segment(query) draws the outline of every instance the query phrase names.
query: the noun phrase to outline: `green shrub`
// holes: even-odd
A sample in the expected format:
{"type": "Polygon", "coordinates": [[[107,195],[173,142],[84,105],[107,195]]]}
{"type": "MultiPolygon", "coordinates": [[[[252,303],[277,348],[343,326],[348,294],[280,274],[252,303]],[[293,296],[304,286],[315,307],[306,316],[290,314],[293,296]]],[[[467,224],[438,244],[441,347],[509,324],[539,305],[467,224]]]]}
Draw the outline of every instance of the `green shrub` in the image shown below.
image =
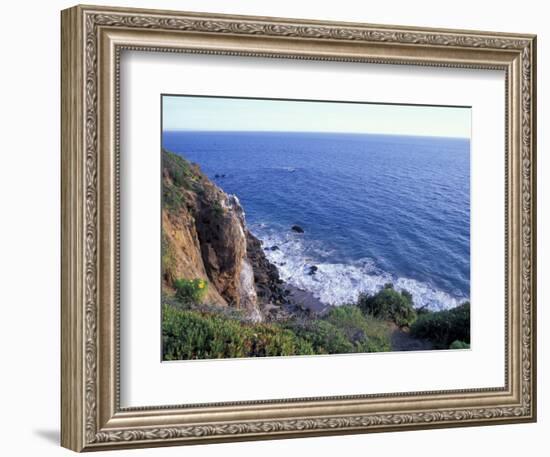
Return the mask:
{"type": "Polygon", "coordinates": [[[163,360],[205,359],[247,357],[309,355],[314,354],[312,345],[308,342],[300,339],[290,331],[282,328],[276,324],[254,324],[240,321],[216,314],[206,313],[194,310],[185,310],[177,309],[169,305],[164,305],[163,310],[162,328],[163,342],[163,360]]]}
{"type": "Polygon", "coordinates": [[[178,155],[163,149],[162,152],[162,167],[169,176],[175,186],[182,187],[189,189],[191,186],[189,181],[194,177],[189,162],[182,157],[178,155]]]}
{"type": "Polygon", "coordinates": [[[244,337],[241,332],[237,321],[222,321],[218,319],[207,319],[198,312],[192,311],[178,310],[169,306],[164,306],[162,319],[163,353],[164,360],[177,360],[234,357],[243,357],[247,352],[244,337]]]}
{"type": "Polygon", "coordinates": [[[216,201],[214,201],[211,206],[211,210],[213,214],[213,215],[216,219],[220,219],[224,214],[224,210],[221,205],[220,202],[216,201]]]}
{"type": "Polygon", "coordinates": [[[197,175],[190,163],[182,157],[162,149],[162,165],[164,177],[162,181],[163,207],[174,210],[179,210],[187,203],[186,190],[195,189],[199,175],[197,175]]]}
{"type": "Polygon", "coordinates": [[[468,349],[470,348],[470,344],[464,342],[459,340],[455,340],[450,344],[449,349],[468,349]]]}
{"type": "Polygon", "coordinates": [[[416,319],[417,315],[413,307],[413,302],[411,294],[404,290],[399,292],[395,290],[392,284],[386,284],[383,289],[374,295],[360,294],[358,301],[358,305],[362,312],[366,315],[385,320],[390,320],[401,326],[407,326],[412,324],[416,319]]]}
{"type": "Polygon", "coordinates": [[[351,305],[333,307],[326,316],[312,320],[290,320],[283,325],[300,338],[310,343],[315,354],[331,354],[391,351],[389,330],[387,324],[380,320],[364,315],[357,306],[351,305]]]}
{"type": "Polygon", "coordinates": [[[470,341],[470,303],[466,302],[461,305],[452,309],[435,312],[430,312],[420,315],[415,323],[411,326],[411,334],[418,338],[423,338],[431,340],[434,346],[441,348],[449,348],[452,343],[458,340],[469,345],[470,341]]]}
{"type": "Polygon", "coordinates": [[[381,352],[391,350],[389,329],[386,323],[379,319],[364,315],[357,306],[349,305],[331,308],[325,319],[330,323],[343,332],[348,340],[355,344],[355,352],[381,352]]]}
{"type": "Polygon", "coordinates": [[[302,355],[309,355],[314,354],[312,345],[308,342],[299,338],[288,329],[284,329],[276,324],[257,324],[247,328],[248,338],[250,342],[250,349],[249,356],[279,356],[302,355]]]}
{"type": "Polygon", "coordinates": [[[215,311],[202,304],[200,309],[182,308],[180,302],[163,305],[162,331],[163,339],[163,360],[174,360],[251,357],[331,354],[390,351],[389,330],[385,322],[363,315],[356,306],[345,306],[333,309],[325,318],[301,321],[294,319],[279,323],[253,323],[227,315],[222,311],[215,311]]]}
{"type": "Polygon", "coordinates": [[[184,304],[195,304],[202,303],[207,290],[208,284],[206,280],[198,278],[190,280],[188,279],[181,278],[174,281],[173,284],[176,291],[175,296],[179,300],[184,304]]]}
{"type": "Polygon", "coordinates": [[[318,354],[334,354],[355,352],[355,348],[353,343],[347,339],[346,335],[338,328],[326,320],[318,319],[307,322],[296,322],[292,321],[286,324],[286,328],[292,331],[297,337],[310,343],[313,349],[313,353],[318,354]]]}
{"type": "Polygon", "coordinates": [[[186,201],[184,194],[182,193],[180,189],[168,181],[164,180],[162,189],[163,195],[163,206],[169,209],[178,209],[182,208],[186,201]]]}

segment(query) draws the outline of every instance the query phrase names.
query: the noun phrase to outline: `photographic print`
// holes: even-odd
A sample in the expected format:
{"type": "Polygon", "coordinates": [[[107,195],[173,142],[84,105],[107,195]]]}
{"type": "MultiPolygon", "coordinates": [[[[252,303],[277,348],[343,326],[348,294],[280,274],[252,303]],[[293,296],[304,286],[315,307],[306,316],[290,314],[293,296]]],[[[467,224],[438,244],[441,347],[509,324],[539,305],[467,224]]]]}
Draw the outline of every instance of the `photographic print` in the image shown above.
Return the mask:
{"type": "Polygon", "coordinates": [[[470,349],[470,157],[471,107],[173,95],[162,95],[162,105],[162,241],[162,357],[163,361],[283,356],[305,356],[374,352],[470,349]]]}
{"type": "Polygon", "coordinates": [[[489,425],[537,421],[537,288],[536,35],[524,34],[205,13],[78,5],[61,11],[61,258],[61,446],[77,451],[119,449],[489,425]]]}

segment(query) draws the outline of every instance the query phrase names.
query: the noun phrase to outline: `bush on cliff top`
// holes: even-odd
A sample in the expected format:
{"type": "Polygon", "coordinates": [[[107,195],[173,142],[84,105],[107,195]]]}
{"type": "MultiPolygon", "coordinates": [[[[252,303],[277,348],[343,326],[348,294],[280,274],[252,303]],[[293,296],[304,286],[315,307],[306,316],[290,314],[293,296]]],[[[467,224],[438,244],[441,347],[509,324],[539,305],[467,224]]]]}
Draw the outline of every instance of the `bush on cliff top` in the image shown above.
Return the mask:
{"type": "Polygon", "coordinates": [[[411,333],[414,337],[429,339],[438,348],[449,348],[452,342],[458,341],[469,345],[470,341],[470,303],[466,302],[456,308],[435,312],[428,312],[420,315],[415,323],[411,326],[411,333]]]}
{"type": "Polygon", "coordinates": [[[383,289],[373,295],[360,294],[357,304],[364,314],[384,320],[388,320],[392,321],[399,326],[406,326],[410,325],[416,320],[417,316],[416,312],[413,307],[413,302],[411,294],[405,290],[399,291],[395,290],[392,284],[386,284],[383,289]]]}
{"type": "Polygon", "coordinates": [[[175,185],[179,187],[191,188],[191,182],[193,175],[189,162],[180,156],[163,149],[162,154],[162,164],[163,168],[175,185]]]}
{"type": "Polygon", "coordinates": [[[162,163],[163,173],[165,177],[162,184],[163,202],[164,207],[171,209],[181,209],[186,202],[185,190],[193,190],[198,193],[203,189],[198,183],[200,180],[200,176],[187,160],[180,156],[162,149],[162,163]]]}
{"type": "Polygon", "coordinates": [[[185,197],[183,193],[179,188],[165,180],[163,183],[162,193],[163,191],[163,208],[172,209],[178,210],[178,209],[182,208],[186,201],[185,197]]]}

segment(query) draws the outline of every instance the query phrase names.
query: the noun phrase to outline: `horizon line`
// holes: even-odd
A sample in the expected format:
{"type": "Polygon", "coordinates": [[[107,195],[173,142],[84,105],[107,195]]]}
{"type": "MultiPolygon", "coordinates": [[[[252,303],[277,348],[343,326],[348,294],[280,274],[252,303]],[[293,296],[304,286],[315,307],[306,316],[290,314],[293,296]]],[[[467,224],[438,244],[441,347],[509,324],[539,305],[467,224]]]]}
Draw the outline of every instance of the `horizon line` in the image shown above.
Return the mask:
{"type": "Polygon", "coordinates": [[[456,136],[438,135],[416,134],[407,134],[375,132],[340,131],[292,130],[228,130],[198,129],[174,128],[168,129],[161,129],[161,133],[170,132],[192,132],[209,133],[207,132],[215,133],[219,132],[230,133],[309,133],[332,134],[344,134],[367,135],[396,136],[416,137],[425,138],[445,138],[454,139],[471,140],[471,136],[456,136]]]}

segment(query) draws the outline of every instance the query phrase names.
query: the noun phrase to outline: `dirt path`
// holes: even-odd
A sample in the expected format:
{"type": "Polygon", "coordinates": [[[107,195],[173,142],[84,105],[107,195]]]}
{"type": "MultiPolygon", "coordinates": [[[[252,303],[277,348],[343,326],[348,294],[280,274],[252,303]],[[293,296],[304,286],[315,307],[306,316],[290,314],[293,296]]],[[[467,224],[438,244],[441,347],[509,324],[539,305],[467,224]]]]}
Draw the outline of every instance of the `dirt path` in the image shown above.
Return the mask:
{"type": "Polygon", "coordinates": [[[392,351],[413,351],[428,350],[433,349],[433,345],[429,341],[415,338],[411,336],[409,332],[400,328],[396,324],[391,324],[391,339],[392,351]]]}

